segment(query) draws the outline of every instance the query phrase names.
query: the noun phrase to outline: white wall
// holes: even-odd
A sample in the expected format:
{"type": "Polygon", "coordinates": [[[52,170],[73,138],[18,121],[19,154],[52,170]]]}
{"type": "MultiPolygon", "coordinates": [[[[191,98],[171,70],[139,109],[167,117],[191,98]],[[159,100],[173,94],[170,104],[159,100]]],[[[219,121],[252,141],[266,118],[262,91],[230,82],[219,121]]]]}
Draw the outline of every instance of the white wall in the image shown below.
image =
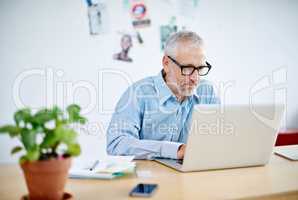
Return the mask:
{"type": "MultiPolygon", "coordinates": [[[[260,1],[254,0],[216,0],[200,0],[197,10],[193,18],[188,18],[180,15],[174,0],[161,1],[155,0],[147,1],[152,27],[140,30],[145,43],[141,46],[134,40],[134,46],[130,53],[135,62],[129,64],[112,60],[112,54],[119,51],[119,42],[120,36],[117,31],[130,30],[130,16],[118,0],[106,1],[109,14],[109,29],[106,34],[95,36],[89,36],[86,6],[84,0],[0,0],[0,89],[1,95],[0,112],[0,125],[12,122],[12,114],[18,107],[18,99],[13,98],[13,86],[24,73],[35,72],[41,74],[28,77],[20,84],[20,98],[24,104],[36,108],[47,105],[56,104],[63,106],[72,102],[71,97],[85,108],[91,108],[86,115],[89,120],[89,133],[81,133],[79,138],[83,148],[82,157],[92,157],[105,155],[105,129],[108,124],[114,106],[121,94],[130,83],[149,75],[157,74],[161,67],[162,54],[159,41],[159,25],[167,23],[171,16],[176,15],[178,24],[186,27],[199,33],[206,40],[208,61],[214,66],[209,77],[216,85],[227,88],[225,94],[220,90],[225,103],[247,103],[252,95],[254,102],[275,100],[287,103],[287,114],[282,127],[298,127],[297,81],[298,45],[298,0],[266,0],[260,1]],[[129,79],[129,83],[116,74],[106,74],[102,77],[98,75],[104,69],[117,71],[129,79]],[[250,94],[253,89],[267,87],[255,95],[250,94]]],[[[5,136],[0,136],[0,162],[15,162],[17,158],[9,155],[12,145],[16,143],[5,136]]]]}

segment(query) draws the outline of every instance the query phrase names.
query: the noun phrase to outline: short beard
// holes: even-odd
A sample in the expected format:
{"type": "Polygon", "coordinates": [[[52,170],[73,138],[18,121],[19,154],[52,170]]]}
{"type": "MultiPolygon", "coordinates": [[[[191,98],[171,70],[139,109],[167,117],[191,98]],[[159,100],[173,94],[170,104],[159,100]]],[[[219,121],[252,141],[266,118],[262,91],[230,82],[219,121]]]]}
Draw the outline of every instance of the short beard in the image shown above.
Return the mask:
{"type": "Polygon", "coordinates": [[[194,93],[196,88],[190,89],[179,88],[179,91],[180,95],[185,96],[185,97],[192,96],[194,93]]]}

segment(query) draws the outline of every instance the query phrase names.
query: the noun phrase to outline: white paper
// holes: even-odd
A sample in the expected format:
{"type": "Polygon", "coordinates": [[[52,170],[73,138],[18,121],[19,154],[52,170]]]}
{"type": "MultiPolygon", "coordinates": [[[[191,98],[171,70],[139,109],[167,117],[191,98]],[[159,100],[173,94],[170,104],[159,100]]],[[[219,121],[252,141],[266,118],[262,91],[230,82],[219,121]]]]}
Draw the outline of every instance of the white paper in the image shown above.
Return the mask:
{"type": "Polygon", "coordinates": [[[113,178],[117,176],[116,173],[133,173],[136,165],[135,162],[132,162],[134,156],[107,156],[101,159],[98,159],[98,163],[94,169],[92,170],[89,169],[95,164],[96,160],[97,159],[81,162],[77,160],[69,172],[69,177],[74,178],[104,178],[102,179],[109,178],[113,178]]]}

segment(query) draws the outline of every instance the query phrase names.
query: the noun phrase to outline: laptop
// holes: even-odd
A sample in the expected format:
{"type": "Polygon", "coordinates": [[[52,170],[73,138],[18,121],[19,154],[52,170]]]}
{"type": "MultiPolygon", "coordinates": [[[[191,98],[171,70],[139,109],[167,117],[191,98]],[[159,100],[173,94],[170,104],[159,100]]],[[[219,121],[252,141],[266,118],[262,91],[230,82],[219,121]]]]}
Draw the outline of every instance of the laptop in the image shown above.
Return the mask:
{"type": "Polygon", "coordinates": [[[193,110],[191,124],[189,129],[184,158],[183,160],[156,158],[156,161],[170,167],[182,172],[222,169],[244,167],[255,166],[259,166],[267,164],[273,152],[273,148],[275,144],[278,132],[284,113],[284,105],[277,105],[196,105],[193,110]]]}

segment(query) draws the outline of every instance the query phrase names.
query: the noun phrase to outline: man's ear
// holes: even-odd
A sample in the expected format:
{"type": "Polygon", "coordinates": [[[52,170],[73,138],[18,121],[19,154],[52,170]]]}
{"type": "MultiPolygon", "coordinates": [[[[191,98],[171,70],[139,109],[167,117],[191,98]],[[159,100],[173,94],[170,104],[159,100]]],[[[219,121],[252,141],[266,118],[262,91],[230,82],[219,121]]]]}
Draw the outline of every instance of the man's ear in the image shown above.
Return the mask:
{"type": "Polygon", "coordinates": [[[165,72],[168,72],[168,69],[169,61],[165,55],[164,54],[162,61],[163,68],[165,72]]]}

